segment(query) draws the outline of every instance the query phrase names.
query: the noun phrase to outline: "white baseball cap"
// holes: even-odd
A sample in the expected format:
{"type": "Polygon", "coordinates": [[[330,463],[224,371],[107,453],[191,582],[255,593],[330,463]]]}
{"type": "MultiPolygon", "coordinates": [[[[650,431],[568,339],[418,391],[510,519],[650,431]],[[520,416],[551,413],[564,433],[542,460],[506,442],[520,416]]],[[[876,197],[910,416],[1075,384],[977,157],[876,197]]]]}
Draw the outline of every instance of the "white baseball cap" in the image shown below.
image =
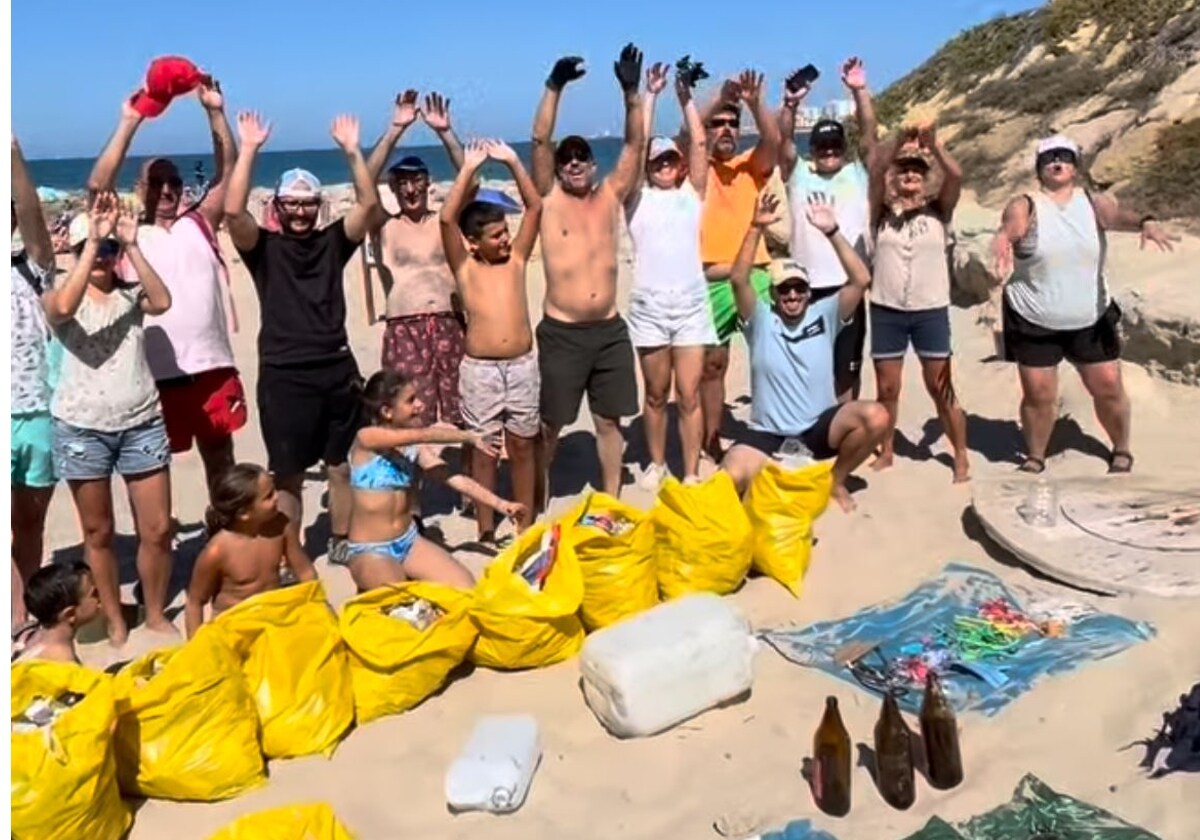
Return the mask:
{"type": "Polygon", "coordinates": [[[665,154],[670,153],[682,155],[676,143],[670,138],[663,136],[656,136],[651,141],[649,148],[648,160],[653,161],[665,154]]]}
{"type": "Polygon", "coordinates": [[[1035,158],[1047,152],[1057,150],[1066,150],[1072,152],[1077,158],[1081,156],[1081,150],[1077,143],[1065,136],[1061,135],[1055,135],[1044,139],[1039,142],[1036,149],[1035,158]]]}
{"type": "Polygon", "coordinates": [[[87,212],[83,211],[75,215],[70,224],[68,232],[68,239],[69,247],[74,248],[83,243],[88,239],[90,228],[90,220],[87,212]]]}
{"type": "Polygon", "coordinates": [[[275,196],[283,198],[311,198],[320,197],[321,191],[321,184],[318,178],[306,169],[294,168],[283,173],[280,177],[275,190],[275,196]]]}

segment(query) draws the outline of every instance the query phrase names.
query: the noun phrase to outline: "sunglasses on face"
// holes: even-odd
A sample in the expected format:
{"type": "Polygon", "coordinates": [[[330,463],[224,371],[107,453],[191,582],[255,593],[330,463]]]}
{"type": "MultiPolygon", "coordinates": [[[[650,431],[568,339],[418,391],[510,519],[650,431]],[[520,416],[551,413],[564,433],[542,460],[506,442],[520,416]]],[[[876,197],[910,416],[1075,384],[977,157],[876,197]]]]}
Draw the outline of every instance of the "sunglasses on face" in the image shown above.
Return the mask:
{"type": "Polygon", "coordinates": [[[845,153],[845,147],[839,143],[827,143],[823,144],[819,144],[813,147],[813,152],[818,155],[832,154],[841,155],[845,153]]]}
{"type": "Polygon", "coordinates": [[[709,121],[709,127],[713,129],[726,128],[738,128],[740,125],[740,120],[733,118],[717,118],[709,121]]]}
{"type": "MultiPolygon", "coordinates": [[[[120,253],[121,245],[116,239],[107,238],[98,243],[96,254],[96,259],[103,260],[115,258],[120,253]]],[[[81,256],[86,245],[86,242],[78,245],[73,249],[74,253],[77,258],[81,256]]]]}
{"type": "Polygon", "coordinates": [[[284,210],[289,212],[310,211],[314,211],[318,209],[320,205],[320,201],[315,199],[304,200],[300,199],[282,199],[278,201],[280,207],[284,210]]]}
{"type": "Polygon", "coordinates": [[[574,162],[577,162],[586,164],[592,162],[592,156],[589,151],[582,149],[570,149],[560,152],[557,156],[557,161],[559,166],[564,166],[574,162]]]}
{"type": "Polygon", "coordinates": [[[151,188],[160,187],[164,185],[168,186],[177,191],[182,189],[183,185],[182,177],[174,176],[162,178],[152,176],[146,180],[151,188]]]}
{"type": "Polygon", "coordinates": [[[807,296],[810,291],[809,286],[805,283],[801,281],[791,281],[781,284],[776,287],[776,293],[781,297],[794,293],[802,297],[807,296]]]}
{"type": "Polygon", "coordinates": [[[1063,149],[1057,149],[1045,152],[1038,156],[1038,168],[1044,167],[1052,163],[1059,163],[1075,165],[1077,161],[1075,154],[1069,150],[1063,149]]]}

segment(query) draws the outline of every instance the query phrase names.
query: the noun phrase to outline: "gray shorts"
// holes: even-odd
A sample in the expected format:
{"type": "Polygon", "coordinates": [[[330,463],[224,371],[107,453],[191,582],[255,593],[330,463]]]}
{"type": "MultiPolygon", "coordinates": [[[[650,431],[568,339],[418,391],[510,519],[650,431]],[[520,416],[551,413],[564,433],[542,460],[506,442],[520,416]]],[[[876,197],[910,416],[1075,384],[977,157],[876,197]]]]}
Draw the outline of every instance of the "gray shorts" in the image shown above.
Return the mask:
{"type": "Polygon", "coordinates": [[[119,431],[109,432],[76,427],[56,418],[53,425],[53,454],[55,471],[60,479],[68,481],[83,481],[103,479],[115,473],[124,476],[134,476],[154,472],[169,466],[171,455],[164,422],[160,416],[139,426],[119,431]]]}
{"type": "Polygon", "coordinates": [[[518,437],[535,438],[540,430],[539,396],[540,392],[540,374],[536,355],[533,351],[512,359],[498,360],[463,357],[459,370],[460,406],[463,424],[467,429],[486,435],[495,435],[502,429],[518,437]]]}

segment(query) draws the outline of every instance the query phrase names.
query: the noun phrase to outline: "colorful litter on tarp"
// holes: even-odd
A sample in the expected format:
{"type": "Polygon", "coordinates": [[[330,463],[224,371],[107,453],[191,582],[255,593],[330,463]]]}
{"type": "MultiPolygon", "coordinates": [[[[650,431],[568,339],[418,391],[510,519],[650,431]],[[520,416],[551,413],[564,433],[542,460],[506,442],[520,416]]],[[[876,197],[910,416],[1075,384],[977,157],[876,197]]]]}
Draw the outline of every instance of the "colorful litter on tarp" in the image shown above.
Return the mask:
{"type": "Polygon", "coordinates": [[[1047,840],[1051,838],[1087,840],[1161,840],[1156,835],[1128,823],[1098,807],[1056,792],[1034,775],[1028,773],[1019,783],[1010,802],[964,822],[952,825],[935,816],[921,829],[903,840],[1047,840]]]}
{"type": "Polygon", "coordinates": [[[868,608],[848,618],[817,623],[809,627],[765,632],[761,637],[787,659],[798,664],[819,669],[880,695],[887,690],[895,693],[902,708],[917,713],[925,676],[930,670],[937,672],[956,711],[978,711],[991,716],[1025,692],[1042,676],[1068,672],[1086,662],[1109,657],[1153,636],[1156,630],[1148,623],[1131,621],[1064,598],[1060,590],[1051,595],[1031,592],[1022,602],[993,574],[952,562],[934,579],[921,585],[901,600],[868,608]]]}

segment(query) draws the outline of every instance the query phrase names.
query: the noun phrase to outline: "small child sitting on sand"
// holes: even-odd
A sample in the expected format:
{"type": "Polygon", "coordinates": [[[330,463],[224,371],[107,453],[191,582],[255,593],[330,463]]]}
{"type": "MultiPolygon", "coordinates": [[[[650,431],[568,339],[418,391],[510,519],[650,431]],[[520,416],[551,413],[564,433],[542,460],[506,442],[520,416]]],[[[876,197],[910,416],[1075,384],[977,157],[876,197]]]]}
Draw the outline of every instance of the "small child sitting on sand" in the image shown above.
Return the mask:
{"type": "Polygon", "coordinates": [[[44,566],[33,575],[26,587],[24,599],[28,613],[39,623],[18,657],[22,660],[38,659],[72,663],[79,663],[74,641],[78,628],[94,619],[99,612],[99,596],[95,581],[88,566],[82,560],[66,564],[44,566]]]}
{"type": "Polygon", "coordinates": [[[206,513],[206,521],[211,537],[196,563],[186,597],[185,622],[187,637],[191,638],[204,622],[204,607],[211,601],[214,616],[254,595],[279,588],[281,562],[285,561],[299,581],[315,580],[316,576],[311,560],[287,526],[287,517],[278,510],[276,489],[271,475],[259,465],[242,463],[230,468],[217,482],[212,493],[212,502],[206,513]]]}

